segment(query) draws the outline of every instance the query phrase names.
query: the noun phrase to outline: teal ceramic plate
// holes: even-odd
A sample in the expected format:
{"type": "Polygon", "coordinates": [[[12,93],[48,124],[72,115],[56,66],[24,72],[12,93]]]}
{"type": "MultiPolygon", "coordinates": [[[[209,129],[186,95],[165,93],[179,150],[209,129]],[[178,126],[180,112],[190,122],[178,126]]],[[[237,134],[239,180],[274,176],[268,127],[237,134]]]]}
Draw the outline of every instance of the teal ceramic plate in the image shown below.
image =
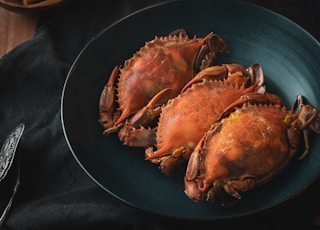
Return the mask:
{"type": "Polygon", "coordinates": [[[194,202],[185,196],[182,177],[176,178],[169,178],[160,173],[156,166],[144,160],[144,149],[124,147],[114,134],[108,137],[102,135],[102,130],[98,123],[98,106],[100,93],[114,66],[121,64],[143,45],[145,41],[152,40],[155,35],[166,35],[178,28],[185,28],[190,36],[196,35],[200,37],[211,31],[221,35],[229,45],[230,53],[217,59],[216,64],[236,62],[248,66],[257,61],[262,65],[265,74],[268,90],[281,96],[289,108],[299,92],[311,103],[320,109],[320,84],[319,75],[320,45],[311,35],[287,18],[265,9],[238,1],[212,0],[190,1],[165,3],[139,11],[119,21],[107,28],[94,39],[86,45],[75,61],[69,73],[63,90],[61,110],[64,133],[72,153],[85,172],[106,191],[123,201],[138,208],[154,213],[175,218],[199,220],[213,220],[231,218],[254,214],[278,205],[300,193],[320,175],[320,144],[319,137],[311,136],[311,153],[302,161],[292,161],[283,173],[269,183],[246,194],[236,206],[226,209],[217,204],[210,204],[203,202],[194,202]]]}

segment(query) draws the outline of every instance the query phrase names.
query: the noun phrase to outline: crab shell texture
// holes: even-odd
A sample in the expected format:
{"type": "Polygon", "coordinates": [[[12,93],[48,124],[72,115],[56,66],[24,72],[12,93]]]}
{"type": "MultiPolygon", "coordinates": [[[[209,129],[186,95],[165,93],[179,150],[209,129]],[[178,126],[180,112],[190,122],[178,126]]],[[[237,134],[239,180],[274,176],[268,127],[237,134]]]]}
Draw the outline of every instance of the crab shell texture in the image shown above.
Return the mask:
{"type": "Polygon", "coordinates": [[[152,152],[146,151],[147,159],[153,161],[153,163],[160,163],[160,170],[167,175],[179,175],[186,169],[184,164],[189,158],[195,147],[203,135],[217,119],[225,107],[226,107],[241,96],[252,92],[259,88],[256,84],[251,84],[248,88],[246,85],[249,78],[245,68],[239,64],[226,64],[229,69],[239,69],[236,71],[228,74],[227,78],[218,80],[208,80],[205,78],[199,83],[194,84],[184,92],[175,98],[169,101],[162,109],[157,127],[156,138],[156,151],[152,152]]]}
{"type": "Polygon", "coordinates": [[[183,29],[178,33],[163,37],[157,37],[153,40],[145,43],[145,46],[143,47],[128,60],[124,63],[124,67],[120,68],[120,72],[118,82],[117,93],[119,108],[121,115],[115,123],[118,124],[142,108],[158,93],[162,90],[167,88],[171,89],[170,94],[158,104],[163,104],[178,94],[185,84],[191,80],[195,74],[197,66],[201,69],[211,65],[218,52],[228,52],[228,47],[221,37],[215,34],[211,33],[204,37],[199,39],[195,36],[190,40],[183,29]],[[199,63],[196,63],[199,59],[203,61],[199,63]]]}
{"type": "Polygon", "coordinates": [[[237,109],[210,129],[199,143],[196,150],[192,153],[186,172],[185,181],[185,193],[192,199],[196,201],[206,200],[212,202],[218,198],[223,203],[223,196],[230,195],[237,199],[241,199],[240,192],[248,191],[257,186],[264,184],[272,179],[284,169],[295,154],[300,141],[300,132],[299,127],[301,123],[298,119],[298,113],[294,113],[292,110],[287,111],[285,107],[281,105],[273,105],[249,104],[245,103],[242,107],[237,109]]]}

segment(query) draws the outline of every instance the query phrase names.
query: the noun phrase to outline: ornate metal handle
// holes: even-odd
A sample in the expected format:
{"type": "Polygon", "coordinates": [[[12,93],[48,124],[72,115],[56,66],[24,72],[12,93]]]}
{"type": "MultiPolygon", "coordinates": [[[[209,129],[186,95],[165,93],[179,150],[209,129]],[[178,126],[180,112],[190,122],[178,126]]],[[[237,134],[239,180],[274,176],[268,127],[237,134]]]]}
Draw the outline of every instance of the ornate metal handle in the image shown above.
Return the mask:
{"type": "MultiPolygon", "coordinates": [[[[25,125],[21,123],[10,133],[4,142],[0,152],[0,183],[6,176],[15,158],[15,153],[20,139],[24,130],[25,125]]],[[[17,156],[18,160],[18,167],[17,165],[18,171],[16,177],[16,181],[15,185],[13,189],[13,192],[9,200],[9,201],[0,217],[0,229],[3,224],[10,209],[14,198],[16,193],[18,190],[20,183],[20,158],[21,157],[17,156]]]]}

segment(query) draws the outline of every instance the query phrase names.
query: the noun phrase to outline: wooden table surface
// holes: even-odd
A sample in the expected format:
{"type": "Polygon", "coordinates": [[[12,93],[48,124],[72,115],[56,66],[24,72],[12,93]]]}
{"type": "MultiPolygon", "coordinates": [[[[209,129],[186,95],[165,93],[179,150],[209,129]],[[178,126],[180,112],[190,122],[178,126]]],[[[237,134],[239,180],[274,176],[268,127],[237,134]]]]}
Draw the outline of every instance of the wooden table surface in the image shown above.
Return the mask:
{"type": "Polygon", "coordinates": [[[0,58],[18,45],[29,39],[34,35],[37,21],[38,17],[35,13],[18,13],[10,11],[0,6],[0,58]]]}

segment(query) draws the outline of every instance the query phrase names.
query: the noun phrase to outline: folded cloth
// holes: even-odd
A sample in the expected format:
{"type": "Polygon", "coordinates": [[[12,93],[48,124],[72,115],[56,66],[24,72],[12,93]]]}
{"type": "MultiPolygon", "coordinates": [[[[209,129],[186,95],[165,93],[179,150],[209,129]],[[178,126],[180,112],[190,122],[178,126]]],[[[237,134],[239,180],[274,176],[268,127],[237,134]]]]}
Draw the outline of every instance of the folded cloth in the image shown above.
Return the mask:
{"type": "MultiPolygon", "coordinates": [[[[240,219],[214,222],[186,221],[176,220],[145,212],[122,202],[103,190],[90,179],[76,162],[67,145],[63,134],[60,117],[60,101],[64,82],[71,66],[76,57],[88,41],[105,28],[119,19],[141,8],[160,2],[159,0],[141,0],[133,1],[127,0],[107,1],[103,0],[87,1],[77,0],[60,8],[40,14],[40,19],[34,36],[28,41],[20,45],[0,59],[0,133],[3,138],[18,124],[23,122],[26,128],[19,145],[22,163],[21,172],[21,185],[5,225],[5,229],[150,229],[175,229],[179,227],[194,227],[199,228],[207,226],[214,228],[278,229],[293,227],[303,229],[311,227],[313,218],[320,213],[320,200],[317,195],[320,190],[320,183],[316,183],[298,197],[282,206],[261,214],[240,219]]],[[[318,13],[320,6],[318,0],[292,1],[250,1],[269,8],[290,17],[310,31],[319,39],[320,35],[319,31],[320,25],[318,13]]]]}

